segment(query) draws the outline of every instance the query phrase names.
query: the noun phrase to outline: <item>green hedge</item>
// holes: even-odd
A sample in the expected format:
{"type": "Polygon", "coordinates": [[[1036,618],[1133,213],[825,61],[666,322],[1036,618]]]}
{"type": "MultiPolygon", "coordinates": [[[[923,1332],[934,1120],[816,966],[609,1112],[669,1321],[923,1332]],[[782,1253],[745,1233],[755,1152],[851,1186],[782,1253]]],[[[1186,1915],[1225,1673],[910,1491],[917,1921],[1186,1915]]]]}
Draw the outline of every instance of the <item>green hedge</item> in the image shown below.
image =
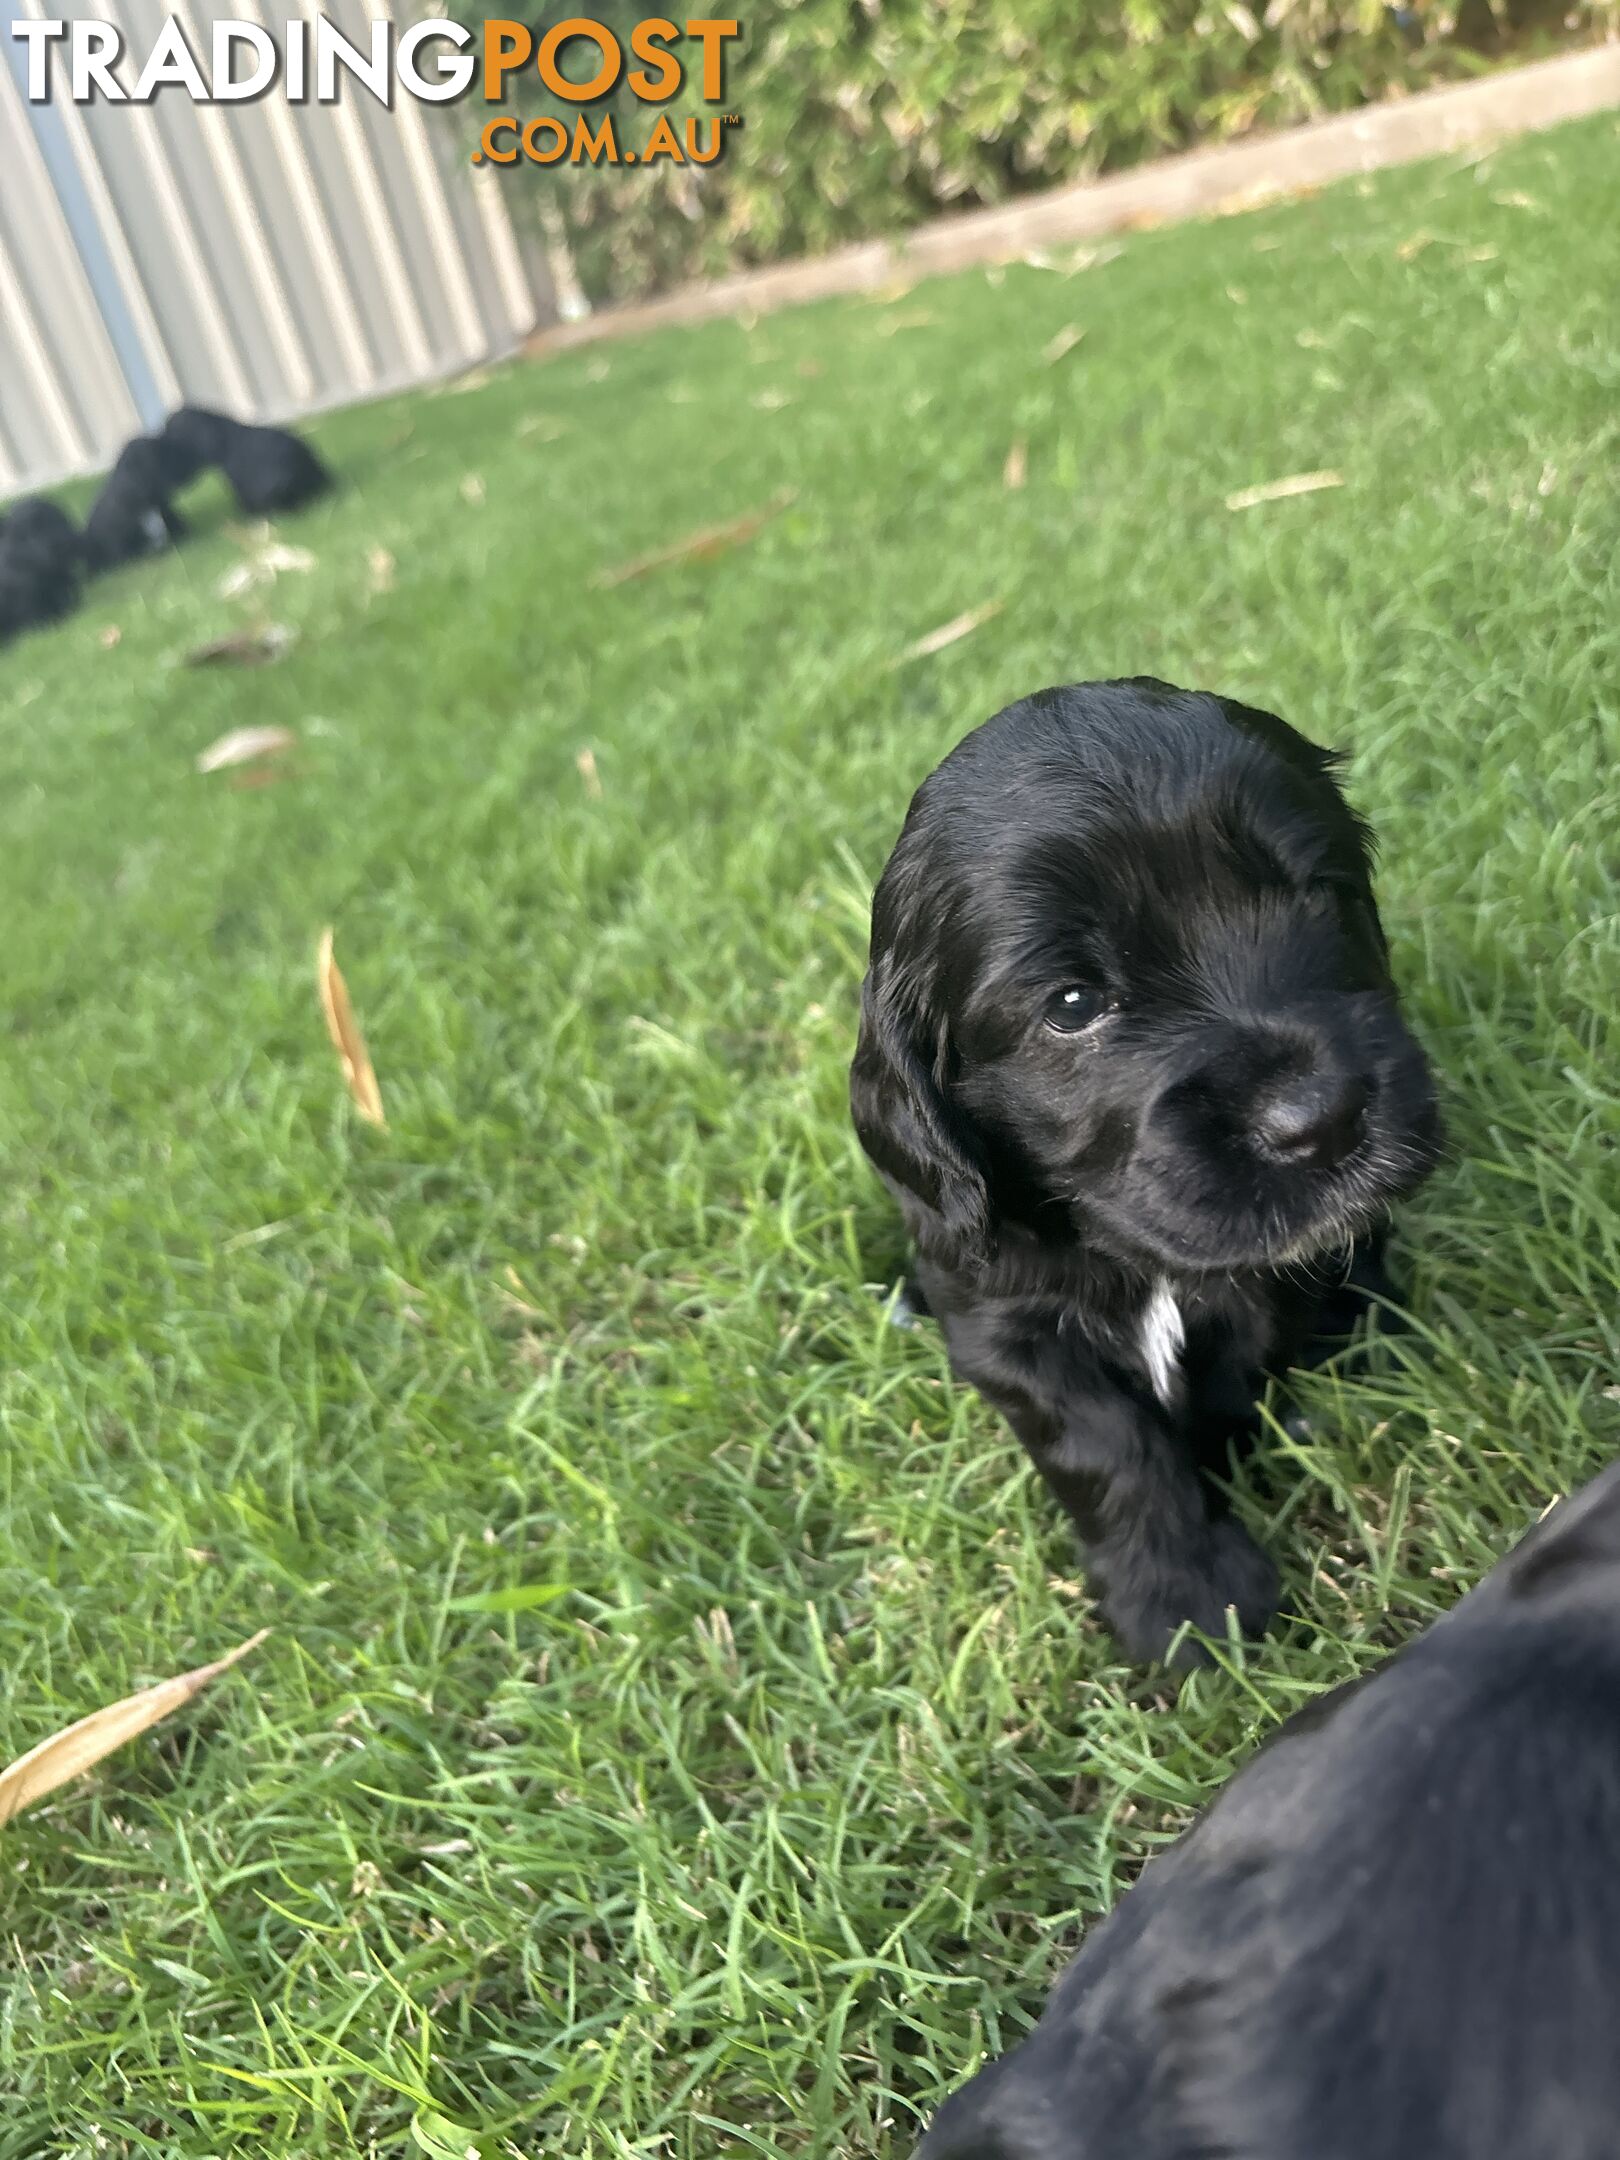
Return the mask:
{"type": "MultiPolygon", "coordinates": [[[[1541,0],[1477,0],[1393,9],[1376,0],[753,0],[737,0],[744,38],[731,49],[726,98],[745,118],[711,167],[507,167],[501,181],[514,207],[560,211],[583,285],[592,298],[629,298],[691,277],[754,265],[900,230],[930,216],[1109,171],[1169,151],[1292,123],[1469,74],[1575,36],[1592,37],[1620,23],[1620,0],[1578,0],[1549,12],[1541,0]]],[[[627,141],[644,139],[651,115],[626,99],[608,101],[627,141]]],[[[646,9],[615,4],[582,10],[608,22],[640,20],[646,9]]],[[[526,115],[541,109],[532,93],[517,101],[526,115]]],[[[704,110],[684,93],[673,112],[704,110]]]]}

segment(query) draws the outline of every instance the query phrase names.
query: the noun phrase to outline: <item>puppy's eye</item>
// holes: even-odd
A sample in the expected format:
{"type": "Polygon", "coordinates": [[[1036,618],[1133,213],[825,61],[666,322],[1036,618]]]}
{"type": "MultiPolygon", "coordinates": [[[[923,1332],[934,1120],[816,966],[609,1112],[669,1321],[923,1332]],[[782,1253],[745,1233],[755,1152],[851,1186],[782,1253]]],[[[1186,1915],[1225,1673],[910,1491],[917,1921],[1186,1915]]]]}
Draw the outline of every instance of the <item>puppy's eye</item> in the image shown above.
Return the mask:
{"type": "Polygon", "coordinates": [[[1112,1009],[1112,1001],[1101,991],[1081,986],[1072,986],[1053,994],[1048,1000],[1044,1012],[1045,1025],[1051,1030],[1063,1035],[1081,1031],[1112,1009]]]}

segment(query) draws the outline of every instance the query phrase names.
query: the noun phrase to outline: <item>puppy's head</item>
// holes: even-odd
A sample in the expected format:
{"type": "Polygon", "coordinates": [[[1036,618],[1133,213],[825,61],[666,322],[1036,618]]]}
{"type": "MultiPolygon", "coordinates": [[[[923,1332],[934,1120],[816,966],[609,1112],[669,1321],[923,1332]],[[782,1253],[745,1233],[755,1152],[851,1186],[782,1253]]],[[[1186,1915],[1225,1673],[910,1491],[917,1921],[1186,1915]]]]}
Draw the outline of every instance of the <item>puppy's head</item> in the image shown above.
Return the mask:
{"type": "Polygon", "coordinates": [[[851,1097],[858,1134],[876,1165],[913,1203],[914,1226],[933,1257],[967,1263],[987,1255],[1004,1221],[1059,1243],[1078,1235],[1123,1260],[1181,1273],[1287,1264],[1344,1242],[1428,1173],[1438,1150],[1438,1121],[1425,1061],[1398,1012],[1369,876],[1370,839],[1329,776],[1333,759],[1269,714],[1144,679],[1050,690],[1012,706],[967,738],[919,790],[878,890],[851,1097]]]}
{"type": "Polygon", "coordinates": [[[170,484],[175,487],[184,486],[206,467],[218,463],[224,452],[232,425],[225,417],[202,408],[185,406],[169,417],[159,439],[163,446],[170,484]]]}
{"type": "Polygon", "coordinates": [[[79,535],[73,523],[57,503],[46,497],[30,497],[18,502],[0,524],[0,547],[13,566],[27,565],[42,576],[54,578],[71,573],[77,564],[79,535]]]}
{"type": "Polygon", "coordinates": [[[109,486],[115,486],[129,503],[156,503],[163,500],[189,477],[184,462],[163,435],[133,438],[122,450],[109,478],[109,486]]]}

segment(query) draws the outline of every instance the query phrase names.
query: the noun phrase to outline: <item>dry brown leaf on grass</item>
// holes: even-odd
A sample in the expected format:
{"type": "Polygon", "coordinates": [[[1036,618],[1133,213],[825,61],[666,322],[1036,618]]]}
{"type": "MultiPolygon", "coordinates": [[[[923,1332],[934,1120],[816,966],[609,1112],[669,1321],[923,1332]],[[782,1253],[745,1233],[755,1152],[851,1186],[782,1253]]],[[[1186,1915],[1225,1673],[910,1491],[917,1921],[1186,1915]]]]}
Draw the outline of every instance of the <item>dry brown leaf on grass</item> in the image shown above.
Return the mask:
{"type": "Polygon", "coordinates": [[[387,1129],[380,1090],[363,1035],[356,1023],[344,979],[334,959],[334,932],[329,926],[322,934],[317,951],[317,980],[322,1008],[331,1042],[336,1049],[347,1088],[362,1118],[379,1128],[387,1129]]]}
{"type": "Polygon", "coordinates": [[[93,1713],[46,1739],[0,1773],[0,1826],[59,1787],[84,1774],[98,1762],[175,1712],[213,1680],[257,1647],[271,1631],[263,1629],[217,1660],[177,1677],[159,1683],[93,1713]]]}
{"type": "Polygon", "coordinates": [[[1096,247],[1085,245],[1076,248],[1071,256],[1067,274],[1071,275],[1105,265],[1120,258],[1125,252],[1123,245],[1118,243],[1105,243],[1096,247]]]}
{"type": "Polygon", "coordinates": [[[1235,492],[1225,498],[1227,510],[1236,512],[1274,501],[1339,487],[1344,484],[1343,476],[1336,471],[1324,470],[1294,475],[1269,483],[1235,492]]]}
{"type": "Polygon", "coordinates": [[[1004,601],[997,599],[965,612],[919,639],[903,651],[891,665],[898,666],[913,660],[935,654],[969,635],[1002,611],[1004,601]]]}
{"type": "Polygon", "coordinates": [[[1025,486],[1027,477],[1027,442],[1021,438],[1013,442],[1007,453],[1002,476],[1004,488],[1010,491],[1019,491],[1025,486]]]}
{"type": "Polygon", "coordinates": [[[584,747],[578,751],[575,762],[582,779],[587,796],[593,800],[602,800],[603,789],[594,753],[590,747],[584,747]]]}
{"type": "Polygon", "coordinates": [[[234,566],[220,579],[216,587],[217,596],[225,601],[241,597],[251,590],[258,581],[251,563],[244,562],[234,566]]]}
{"type": "Polygon", "coordinates": [[[498,1294],[509,1307],[526,1317],[538,1319],[542,1317],[541,1309],[532,1302],[532,1293],[515,1268],[509,1264],[504,1269],[505,1279],[511,1286],[509,1290],[498,1290],[498,1294]]]}
{"type": "Polygon", "coordinates": [[[697,529],[680,540],[594,573],[589,581],[596,589],[609,589],[643,576],[653,570],[689,560],[707,559],[752,538],[796,498],[796,489],[781,489],[766,504],[737,518],[697,529]]]}
{"type": "Polygon", "coordinates": [[[295,632],[285,624],[269,623],[254,629],[242,631],[193,649],[184,656],[187,666],[231,665],[253,667],[270,664],[280,659],[295,641],[295,632]]]}
{"type": "Polygon", "coordinates": [[[395,581],[396,559],[386,547],[374,546],[368,552],[367,560],[369,589],[372,594],[380,595],[392,591],[395,581]]]}
{"type": "Polygon", "coordinates": [[[1070,323],[1056,333],[1042,350],[1041,359],[1045,365],[1052,366],[1062,359],[1078,345],[1085,333],[1082,327],[1070,323]]]}
{"type": "Polygon", "coordinates": [[[1438,245],[1458,252],[1464,262],[1472,263],[1495,259],[1498,250],[1492,245],[1471,246],[1457,240],[1433,234],[1427,231],[1419,231],[1396,249],[1398,259],[1404,262],[1415,260],[1431,246],[1438,245]]]}
{"type": "Polygon", "coordinates": [[[121,641],[122,635],[121,627],[115,624],[108,624],[98,634],[98,643],[102,649],[108,650],[116,648],[121,641]]]}
{"type": "Polygon", "coordinates": [[[249,554],[219,581],[216,589],[219,597],[227,600],[241,597],[257,587],[272,585],[281,574],[307,574],[315,568],[318,559],[310,550],[269,539],[266,527],[266,537],[251,541],[249,554]]]}
{"type": "Polygon", "coordinates": [[[258,560],[272,577],[284,573],[307,574],[315,568],[318,559],[311,550],[279,542],[271,542],[261,550],[258,560]]]}
{"type": "Polygon", "coordinates": [[[296,747],[297,738],[293,731],[281,726],[266,725],[237,728],[220,737],[197,756],[194,766],[199,773],[207,774],[282,755],[296,747]]]}

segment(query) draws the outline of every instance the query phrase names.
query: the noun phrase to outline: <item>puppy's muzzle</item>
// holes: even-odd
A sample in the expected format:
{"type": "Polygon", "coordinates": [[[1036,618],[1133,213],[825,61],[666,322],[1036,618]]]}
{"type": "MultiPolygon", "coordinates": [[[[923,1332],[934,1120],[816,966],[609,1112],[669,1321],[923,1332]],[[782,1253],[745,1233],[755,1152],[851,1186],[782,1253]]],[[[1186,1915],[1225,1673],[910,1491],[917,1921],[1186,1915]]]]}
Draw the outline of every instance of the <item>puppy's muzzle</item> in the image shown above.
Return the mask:
{"type": "Polygon", "coordinates": [[[1367,1111],[1374,1092],[1372,1079],[1359,1073],[1320,1069],[1288,1082],[1269,1095],[1262,1095],[1252,1121],[1253,1138],[1263,1153],[1286,1168],[1332,1170],[1344,1163],[1359,1147],[1366,1134],[1367,1111]]]}
{"type": "Polygon", "coordinates": [[[1301,1014],[1273,1021],[1235,1020],[1213,1023],[1188,1048],[1184,1066],[1153,1105],[1156,1117],[1207,1143],[1236,1150],[1281,1174],[1334,1172],[1348,1164],[1365,1143],[1380,1093],[1379,1067],[1394,1046],[1341,1021],[1301,1014]]]}

